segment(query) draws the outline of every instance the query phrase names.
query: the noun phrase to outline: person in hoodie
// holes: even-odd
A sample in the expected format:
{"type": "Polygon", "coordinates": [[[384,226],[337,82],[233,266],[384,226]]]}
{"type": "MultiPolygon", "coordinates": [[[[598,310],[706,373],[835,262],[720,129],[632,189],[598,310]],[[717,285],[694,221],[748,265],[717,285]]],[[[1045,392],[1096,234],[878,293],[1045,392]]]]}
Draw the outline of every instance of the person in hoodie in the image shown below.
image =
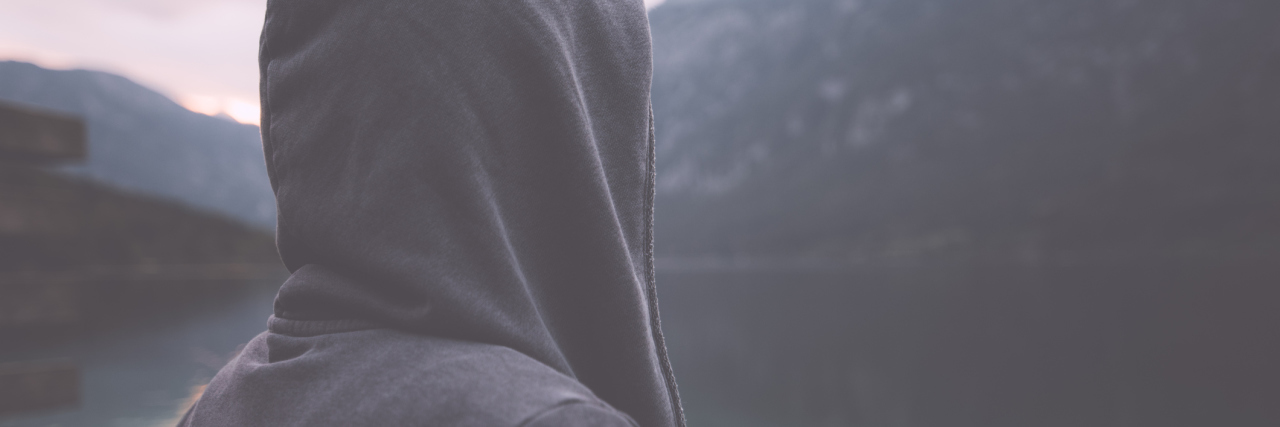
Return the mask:
{"type": "Polygon", "coordinates": [[[682,426],[684,421],[660,329],[653,270],[654,139],[649,95],[652,64],[647,16],[641,0],[269,0],[260,48],[262,133],[265,156],[278,205],[277,244],[282,260],[292,273],[280,289],[267,328],[217,374],[179,426],[682,426]]]}

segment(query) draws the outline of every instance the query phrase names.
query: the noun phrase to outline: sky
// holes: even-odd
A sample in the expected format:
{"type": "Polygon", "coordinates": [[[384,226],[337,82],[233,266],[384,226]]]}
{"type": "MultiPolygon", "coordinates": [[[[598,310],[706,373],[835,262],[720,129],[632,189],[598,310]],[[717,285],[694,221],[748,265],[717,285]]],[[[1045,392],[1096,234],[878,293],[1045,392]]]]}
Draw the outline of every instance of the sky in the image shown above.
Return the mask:
{"type": "MultiPolygon", "coordinates": [[[[211,115],[223,113],[243,123],[257,124],[259,120],[257,52],[259,35],[265,10],[266,0],[1,0],[0,5],[0,59],[30,62],[51,69],[85,68],[120,74],[164,94],[193,111],[211,115]]],[[[665,0],[645,0],[646,6],[652,8],[665,0]]]]}

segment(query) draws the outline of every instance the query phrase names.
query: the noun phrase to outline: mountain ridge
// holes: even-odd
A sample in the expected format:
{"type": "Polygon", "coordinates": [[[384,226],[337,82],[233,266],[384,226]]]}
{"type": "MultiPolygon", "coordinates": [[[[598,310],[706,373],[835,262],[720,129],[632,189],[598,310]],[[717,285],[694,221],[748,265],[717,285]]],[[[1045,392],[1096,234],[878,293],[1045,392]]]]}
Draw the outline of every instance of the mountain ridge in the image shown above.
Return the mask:
{"type": "Polygon", "coordinates": [[[228,217],[262,229],[274,229],[274,197],[269,186],[257,127],[190,111],[163,95],[121,76],[93,70],[52,70],[18,61],[0,61],[0,101],[74,115],[85,119],[88,132],[88,159],[82,164],[62,166],[60,170],[130,192],[177,201],[194,208],[228,217]]]}

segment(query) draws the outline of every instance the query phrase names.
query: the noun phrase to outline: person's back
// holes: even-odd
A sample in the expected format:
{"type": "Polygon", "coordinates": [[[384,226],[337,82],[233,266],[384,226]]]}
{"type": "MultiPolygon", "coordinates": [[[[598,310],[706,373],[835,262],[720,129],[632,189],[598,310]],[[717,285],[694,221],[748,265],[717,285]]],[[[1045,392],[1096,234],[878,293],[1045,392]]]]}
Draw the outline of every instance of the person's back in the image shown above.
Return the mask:
{"type": "Polygon", "coordinates": [[[264,149],[279,208],[277,242],[283,260],[293,274],[281,288],[269,327],[223,368],[179,424],[183,426],[450,425],[492,426],[517,425],[683,426],[683,419],[658,324],[652,264],[653,146],[649,94],[651,67],[647,21],[641,1],[270,0],[261,48],[264,149]]]}

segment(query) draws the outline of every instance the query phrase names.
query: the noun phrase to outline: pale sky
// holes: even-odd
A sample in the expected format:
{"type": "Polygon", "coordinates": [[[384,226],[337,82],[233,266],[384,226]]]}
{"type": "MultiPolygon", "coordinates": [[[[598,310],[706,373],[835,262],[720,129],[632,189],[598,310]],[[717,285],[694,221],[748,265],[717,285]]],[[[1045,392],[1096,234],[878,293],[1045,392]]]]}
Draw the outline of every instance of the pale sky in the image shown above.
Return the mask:
{"type": "MultiPolygon", "coordinates": [[[[0,60],[18,60],[56,69],[87,68],[120,74],[165,94],[191,110],[212,115],[222,112],[243,123],[257,124],[259,120],[257,55],[258,39],[265,10],[265,0],[0,0],[0,60]]],[[[645,0],[646,6],[652,8],[665,0],[645,0]]]]}

